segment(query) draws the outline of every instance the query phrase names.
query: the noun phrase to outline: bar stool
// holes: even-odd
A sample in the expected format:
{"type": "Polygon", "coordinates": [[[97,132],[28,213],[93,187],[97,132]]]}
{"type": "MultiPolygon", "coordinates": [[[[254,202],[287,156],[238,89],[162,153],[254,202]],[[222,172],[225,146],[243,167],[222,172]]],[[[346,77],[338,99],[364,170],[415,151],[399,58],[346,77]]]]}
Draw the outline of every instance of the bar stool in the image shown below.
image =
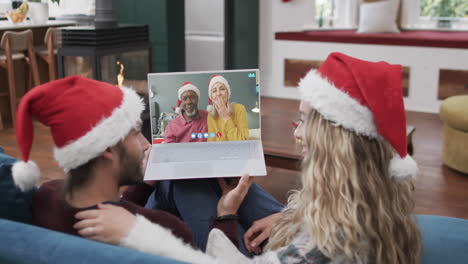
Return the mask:
{"type": "Polygon", "coordinates": [[[15,117],[17,105],[19,99],[16,95],[15,75],[14,68],[14,60],[24,60],[28,64],[30,69],[28,77],[28,86],[31,82],[31,73],[33,78],[35,87],[40,84],[38,69],[33,43],[33,31],[29,29],[21,32],[5,31],[0,41],[1,52],[0,53],[0,66],[7,70],[8,86],[8,92],[1,92],[0,97],[9,97],[10,108],[13,126],[15,126],[15,117]]]}
{"type": "Polygon", "coordinates": [[[49,81],[56,80],[56,60],[57,48],[61,43],[61,28],[53,27],[48,28],[44,38],[45,47],[44,45],[40,46],[36,46],[35,48],[37,55],[41,58],[48,64],[49,68],[49,81]]]}

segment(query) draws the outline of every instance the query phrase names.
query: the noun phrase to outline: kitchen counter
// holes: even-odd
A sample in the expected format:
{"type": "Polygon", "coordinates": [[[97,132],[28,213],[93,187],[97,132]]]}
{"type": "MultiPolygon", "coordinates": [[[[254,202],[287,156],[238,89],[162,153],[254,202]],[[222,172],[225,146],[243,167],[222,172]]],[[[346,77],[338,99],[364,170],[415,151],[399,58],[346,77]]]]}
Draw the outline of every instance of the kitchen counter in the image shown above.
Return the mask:
{"type": "Polygon", "coordinates": [[[0,20],[0,31],[11,30],[20,30],[36,28],[50,27],[54,27],[67,26],[74,25],[77,23],[73,21],[63,20],[50,20],[46,22],[48,23],[42,24],[33,24],[31,21],[27,20],[21,23],[14,24],[6,20],[2,20],[1,22],[0,20]]]}

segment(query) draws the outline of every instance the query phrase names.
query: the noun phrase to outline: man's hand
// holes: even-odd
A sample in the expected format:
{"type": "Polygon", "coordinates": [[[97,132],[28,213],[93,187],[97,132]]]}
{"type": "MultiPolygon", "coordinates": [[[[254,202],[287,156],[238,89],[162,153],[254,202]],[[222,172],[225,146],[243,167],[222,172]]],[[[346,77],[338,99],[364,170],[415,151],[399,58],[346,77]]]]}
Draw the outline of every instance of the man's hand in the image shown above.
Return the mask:
{"type": "Polygon", "coordinates": [[[224,179],[220,178],[218,180],[219,185],[222,191],[222,195],[218,203],[217,210],[217,215],[220,216],[227,215],[236,214],[250,187],[254,179],[247,174],[245,174],[240,178],[233,179],[229,185],[224,179]]]}
{"type": "Polygon", "coordinates": [[[98,204],[99,209],[93,210],[86,210],[75,214],[75,218],[82,220],[78,222],[72,227],[78,230],[79,234],[84,237],[90,239],[107,243],[118,244],[129,233],[135,222],[135,216],[122,207],[108,204],[98,204]]]}
{"type": "Polygon", "coordinates": [[[253,224],[247,231],[244,235],[243,240],[244,238],[244,243],[248,251],[257,254],[261,254],[262,250],[259,245],[269,237],[271,233],[272,228],[277,221],[281,217],[281,213],[277,213],[269,216],[256,221],[253,224]]]}

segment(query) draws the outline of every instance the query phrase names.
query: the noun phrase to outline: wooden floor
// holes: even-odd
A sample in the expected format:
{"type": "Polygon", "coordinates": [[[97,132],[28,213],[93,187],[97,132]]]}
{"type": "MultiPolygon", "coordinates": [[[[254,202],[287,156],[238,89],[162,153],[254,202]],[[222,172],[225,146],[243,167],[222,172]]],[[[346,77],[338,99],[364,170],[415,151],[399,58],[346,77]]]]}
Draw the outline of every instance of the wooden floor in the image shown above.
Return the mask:
{"type": "MultiPolygon", "coordinates": [[[[423,113],[407,112],[407,123],[416,127],[413,139],[415,149],[414,158],[420,166],[420,174],[416,181],[416,208],[415,213],[422,214],[442,215],[468,219],[468,175],[459,173],[443,166],[440,158],[441,154],[442,124],[437,115],[423,113]]],[[[31,154],[31,159],[37,162],[42,172],[41,182],[53,179],[63,178],[64,174],[53,158],[53,142],[48,128],[35,122],[34,142],[31,154]]],[[[259,177],[255,180],[284,204],[287,199],[287,194],[289,190],[300,187],[299,172],[295,171],[268,167],[268,177],[259,177]]],[[[8,128],[0,131],[0,145],[8,155],[20,158],[21,156],[17,146],[13,128],[8,128]]]]}

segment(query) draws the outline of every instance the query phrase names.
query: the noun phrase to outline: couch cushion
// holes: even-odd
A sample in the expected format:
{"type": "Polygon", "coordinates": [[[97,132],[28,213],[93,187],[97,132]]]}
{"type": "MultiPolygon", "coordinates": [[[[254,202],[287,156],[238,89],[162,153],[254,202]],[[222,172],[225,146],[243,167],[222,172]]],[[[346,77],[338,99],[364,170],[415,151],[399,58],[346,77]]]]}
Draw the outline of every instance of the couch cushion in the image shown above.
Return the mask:
{"type": "Polygon", "coordinates": [[[417,215],[416,219],[422,234],[423,247],[421,263],[426,264],[455,263],[468,263],[468,220],[459,219],[450,217],[423,215],[417,215]]]}
{"type": "Polygon", "coordinates": [[[450,97],[443,101],[440,107],[440,118],[448,125],[453,128],[466,132],[468,132],[468,95],[463,95],[461,96],[454,96],[450,97]]]}
{"type": "Polygon", "coordinates": [[[6,241],[9,243],[2,243],[0,250],[0,263],[65,263],[69,264],[76,263],[136,263],[141,264],[146,263],[157,264],[155,263],[174,264],[181,263],[181,262],[140,252],[125,248],[97,242],[49,230],[26,224],[0,219],[0,234],[2,234],[2,241],[6,241]]]}
{"type": "Polygon", "coordinates": [[[14,185],[13,179],[11,173],[11,166],[17,160],[5,154],[0,148],[0,218],[3,218],[21,222],[30,223],[32,218],[31,211],[32,197],[35,191],[34,189],[31,191],[23,192],[14,185]]]}

